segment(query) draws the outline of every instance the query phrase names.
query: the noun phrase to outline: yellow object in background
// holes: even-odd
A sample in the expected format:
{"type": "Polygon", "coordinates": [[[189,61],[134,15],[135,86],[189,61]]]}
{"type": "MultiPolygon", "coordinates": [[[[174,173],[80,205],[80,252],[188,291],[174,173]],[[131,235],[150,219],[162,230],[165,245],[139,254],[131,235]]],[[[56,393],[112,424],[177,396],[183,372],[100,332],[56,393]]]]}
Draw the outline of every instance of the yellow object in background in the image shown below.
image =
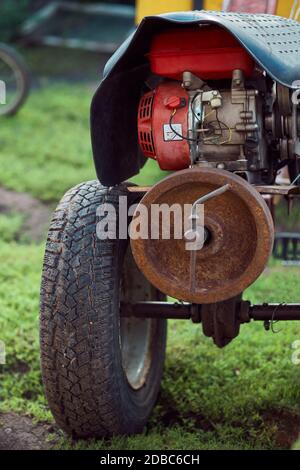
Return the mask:
{"type": "Polygon", "coordinates": [[[156,1],[150,0],[137,0],[136,5],[136,23],[138,24],[145,16],[149,16],[168,12],[179,11],[186,11],[193,10],[193,0],[154,0],[156,1]]]}
{"type": "MultiPolygon", "coordinates": [[[[278,0],[277,3],[276,15],[278,15],[284,17],[290,17],[293,8],[293,4],[295,7],[295,12],[293,13],[297,13],[298,8],[300,8],[300,1],[296,2],[293,0],[278,0]]],[[[299,17],[295,19],[300,19],[299,17]]]]}
{"type": "Polygon", "coordinates": [[[223,0],[204,0],[203,5],[203,9],[208,10],[218,11],[222,10],[223,4],[223,0]]]}
{"type": "MultiPolygon", "coordinates": [[[[145,15],[146,16],[175,11],[186,11],[194,9],[194,0],[137,0],[136,3],[136,22],[139,23],[145,15]]],[[[300,0],[277,0],[276,11],[276,15],[289,18],[292,12],[293,14],[293,18],[300,21],[300,0]]],[[[218,11],[222,10],[224,2],[223,0],[203,0],[203,9],[218,11]]],[[[248,0],[250,5],[251,1],[252,0],[248,0]]]]}

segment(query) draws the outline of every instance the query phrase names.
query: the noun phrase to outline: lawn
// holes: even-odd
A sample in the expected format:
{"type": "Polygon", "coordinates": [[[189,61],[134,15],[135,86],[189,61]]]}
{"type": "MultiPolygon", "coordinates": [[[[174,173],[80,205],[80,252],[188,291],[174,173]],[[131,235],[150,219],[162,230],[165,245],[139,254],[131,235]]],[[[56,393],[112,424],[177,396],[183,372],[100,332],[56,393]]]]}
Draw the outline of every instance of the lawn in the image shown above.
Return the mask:
{"type": "MultiPolygon", "coordinates": [[[[71,187],[85,180],[95,179],[95,173],[91,153],[89,122],[89,109],[95,86],[68,84],[55,84],[41,89],[37,92],[32,93],[29,100],[16,117],[1,121],[0,184],[10,189],[26,192],[43,201],[49,203],[57,202],[64,193],[71,187]]],[[[160,177],[160,173],[155,162],[150,161],[146,175],[134,179],[141,183],[155,181],[160,177]]]]}
{"type": "MultiPolygon", "coordinates": [[[[288,449],[296,439],[300,426],[300,366],[292,364],[293,342],[300,339],[300,323],[286,322],[274,325],[277,332],[265,331],[261,322],[242,326],[240,336],[223,350],[217,349],[210,340],[202,335],[201,326],[185,321],[169,322],[167,359],[160,398],[144,434],[131,437],[116,437],[108,441],[73,442],[61,435],[57,446],[61,448],[124,449],[288,449]]],[[[67,189],[81,181],[95,177],[91,156],[88,113],[93,87],[89,85],[69,85],[59,84],[36,90],[18,116],[1,122],[0,186],[27,193],[53,206],[67,189]]],[[[6,343],[7,364],[0,367],[0,411],[12,411],[29,415],[42,422],[53,422],[43,394],[39,365],[38,326],[39,285],[43,250],[43,245],[16,242],[23,223],[22,214],[0,214],[0,339],[6,343]]],[[[299,301],[300,267],[286,268],[272,261],[259,280],[245,293],[245,297],[255,302],[273,301],[288,302],[299,301]]],[[[137,180],[141,183],[152,183],[162,175],[151,161],[137,180]]]]}

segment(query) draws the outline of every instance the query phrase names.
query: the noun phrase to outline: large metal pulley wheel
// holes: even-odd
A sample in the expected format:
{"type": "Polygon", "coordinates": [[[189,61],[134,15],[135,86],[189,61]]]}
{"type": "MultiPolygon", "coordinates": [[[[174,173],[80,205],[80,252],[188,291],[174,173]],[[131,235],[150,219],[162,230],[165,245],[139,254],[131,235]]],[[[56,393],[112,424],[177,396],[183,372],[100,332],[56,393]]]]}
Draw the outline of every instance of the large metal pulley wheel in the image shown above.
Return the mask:
{"type": "MultiPolygon", "coordinates": [[[[177,299],[200,304],[220,302],[238,295],[254,282],[264,269],[271,253],[274,235],[273,221],[269,209],[260,194],[248,183],[237,175],[221,170],[205,168],[193,168],[172,174],[151,188],[139,203],[146,207],[138,206],[133,217],[133,222],[147,207],[148,217],[148,237],[143,236],[131,240],[132,251],[137,264],[149,281],[162,292],[177,299]],[[206,241],[201,249],[188,251],[185,236],[185,214],[183,209],[185,204],[193,205],[198,199],[226,186],[226,191],[209,199],[204,202],[204,226],[206,241]],[[175,238],[174,229],[176,215],[170,211],[170,239],[165,239],[162,231],[163,223],[159,224],[159,236],[155,239],[151,238],[151,226],[158,222],[153,220],[152,205],[171,205],[178,204],[182,207],[182,236],[175,238]]],[[[178,231],[178,219],[176,225],[178,231]]]]}

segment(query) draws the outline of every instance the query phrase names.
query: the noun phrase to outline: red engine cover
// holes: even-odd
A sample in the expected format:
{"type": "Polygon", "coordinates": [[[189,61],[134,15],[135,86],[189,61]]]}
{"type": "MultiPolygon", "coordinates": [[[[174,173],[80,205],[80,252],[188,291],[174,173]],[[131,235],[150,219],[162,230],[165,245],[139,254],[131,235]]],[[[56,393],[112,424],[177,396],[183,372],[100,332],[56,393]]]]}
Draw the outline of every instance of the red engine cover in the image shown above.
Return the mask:
{"type": "Polygon", "coordinates": [[[174,79],[181,80],[184,71],[190,71],[202,79],[220,79],[231,78],[233,69],[241,69],[247,77],[253,73],[255,62],[248,53],[234,37],[231,33],[217,26],[207,26],[201,27],[186,27],[174,28],[156,35],[153,40],[150,49],[149,58],[152,72],[162,76],[174,79]]]}
{"type": "Polygon", "coordinates": [[[166,82],[161,84],[153,91],[147,93],[141,98],[138,111],[138,137],[140,146],[144,155],[153,158],[157,160],[161,169],[172,171],[188,168],[190,164],[190,154],[188,141],[183,138],[187,137],[188,127],[188,113],[189,97],[186,91],[181,87],[180,83],[172,82],[166,82]],[[180,136],[176,135],[169,126],[171,114],[176,108],[176,112],[172,120],[172,126],[180,136]],[[182,107],[177,107],[177,105],[182,100],[182,107]]]}

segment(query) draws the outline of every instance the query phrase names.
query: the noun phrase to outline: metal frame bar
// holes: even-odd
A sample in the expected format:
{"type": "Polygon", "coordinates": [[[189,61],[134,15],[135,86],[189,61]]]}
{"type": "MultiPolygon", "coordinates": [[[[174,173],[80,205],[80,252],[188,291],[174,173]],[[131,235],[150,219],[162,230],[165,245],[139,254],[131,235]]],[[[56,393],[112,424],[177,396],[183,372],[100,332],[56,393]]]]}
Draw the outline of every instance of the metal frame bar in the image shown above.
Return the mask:
{"type": "Polygon", "coordinates": [[[63,9],[66,11],[75,11],[90,14],[102,14],[115,15],[119,17],[130,18],[134,17],[135,12],[135,8],[133,6],[121,4],[108,4],[104,3],[92,4],[68,3],[67,2],[59,1],[57,5],[59,9],[63,9]]]}
{"type": "MultiPolygon", "coordinates": [[[[295,185],[252,185],[261,195],[269,196],[273,196],[277,195],[284,196],[288,198],[296,198],[300,197],[300,187],[295,185]]],[[[143,194],[147,193],[153,186],[134,186],[128,188],[130,192],[139,192],[143,194]]]]}
{"type": "MultiPolygon", "coordinates": [[[[189,303],[157,302],[137,302],[132,304],[126,303],[121,303],[121,316],[128,317],[132,316],[140,318],[161,318],[166,319],[189,320],[195,318],[195,310],[196,314],[197,322],[201,321],[201,305],[197,305],[189,303]]],[[[300,304],[271,304],[251,305],[247,302],[241,302],[245,308],[241,309],[242,313],[240,317],[241,323],[245,323],[251,320],[258,321],[291,321],[300,320],[300,304]]]]}
{"type": "Polygon", "coordinates": [[[56,47],[64,47],[72,49],[80,49],[87,50],[93,52],[106,53],[110,54],[114,52],[118,48],[119,44],[117,43],[104,43],[100,44],[99,42],[95,41],[85,40],[73,38],[65,39],[57,36],[53,36],[47,35],[49,36],[44,36],[40,38],[36,41],[40,44],[47,46],[56,47]]]}
{"type": "Polygon", "coordinates": [[[250,306],[249,313],[250,319],[257,321],[266,321],[270,320],[277,321],[289,321],[300,320],[300,304],[268,304],[256,305],[250,306]]]}
{"type": "Polygon", "coordinates": [[[204,8],[203,5],[204,1],[202,0],[194,0],[194,9],[197,10],[202,10],[204,8]]]}
{"type": "MultiPolygon", "coordinates": [[[[85,5],[77,3],[71,4],[61,1],[57,1],[45,6],[24,23],[21,29],[22,34],[26,37],[30,37],[32,34],[31,40],[39,44],[54,47],[65,47],[73,49],[82,49],[102,53],[113,53],[118,47],[120,43],[102,43],[97,41],[73,38],[64,38],[52,35],[34,36],[36,29],[60,11],[80,12],[85,14],[114,16],[120,18],[132,18],[134,26],[135,8],[129,5],[115,4],[116,5],[101,3],[96,5],[90,4],[85,5]]],[[[128,36],[132,31],[133,30],[128,30],[128,36]]]]}

